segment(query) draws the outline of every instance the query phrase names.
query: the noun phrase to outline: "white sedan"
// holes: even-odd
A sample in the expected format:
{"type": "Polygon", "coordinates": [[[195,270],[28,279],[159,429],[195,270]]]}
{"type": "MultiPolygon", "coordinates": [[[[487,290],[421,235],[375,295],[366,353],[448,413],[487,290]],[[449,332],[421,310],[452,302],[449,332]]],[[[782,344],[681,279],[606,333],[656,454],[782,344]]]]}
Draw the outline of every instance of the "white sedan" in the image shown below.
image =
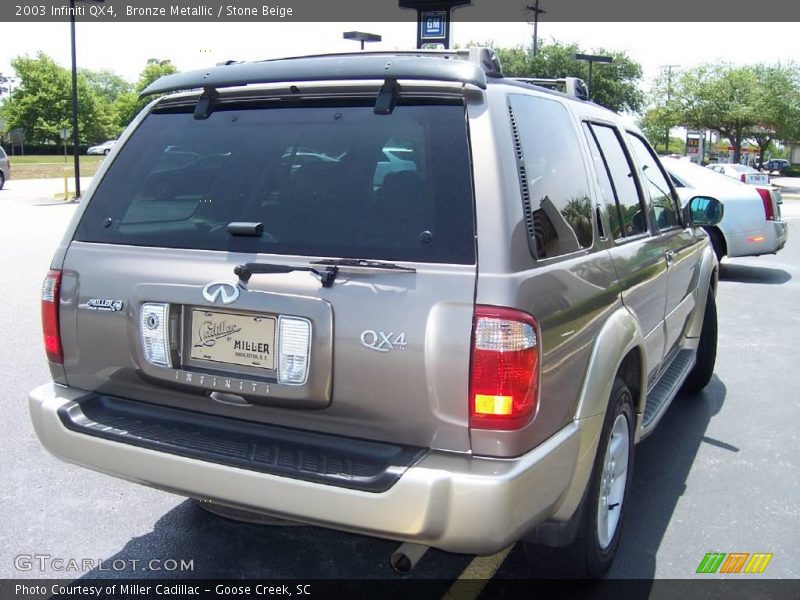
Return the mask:
{"type": "Polygon", "coordinates": [[[93,155],[108,155],[111,150],[116,143],[117,140],[110,140],[101,144],[89,147],[86,154],[93,155]]]}
{"type": "Polygon", "coordinates": [[[769,178],[767,174],[762,173],[754,168],[749,166],[735,163],[718,163],[709,165],[707,168],[711,170],[750,185],[769,185],[769,178]]]}
{"type": "Polygon", "coordinates": [[[706,228],[718,259],[724,256],[735,257],[776,253],[784,247],[788,236],[788,223],[781,219],[780,206],[781,201],[780,193],[766,186],[747,185],[685,160],[663,157],[662,162],[669,173],[683,203],[696,195],[708,195],[719,199],[724,205],[724,216],[718,226],[706,228]]]}

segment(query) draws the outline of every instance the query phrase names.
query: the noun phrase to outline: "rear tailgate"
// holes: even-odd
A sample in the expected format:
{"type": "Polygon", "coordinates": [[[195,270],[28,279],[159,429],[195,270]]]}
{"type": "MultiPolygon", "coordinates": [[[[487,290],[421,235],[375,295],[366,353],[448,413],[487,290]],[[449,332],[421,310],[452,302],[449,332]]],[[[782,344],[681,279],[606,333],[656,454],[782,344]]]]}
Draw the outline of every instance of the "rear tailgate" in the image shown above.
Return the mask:
{"type": "Polygon", "coordinates": [[[207,120],[193,119],[192,106],[164,108],[147,117],[122,148],[92,197],[65,258],[61,294],[61,329],[67,381],[71,386],[142,401],[345,436],[464,451],[469,450],[467,406],[471,331],[476,274],[474,213],[465,113],[460,100],[400,103],[390,115],[375,115],[371,103],[351,99],[278,108],[222,103],[207,120]],[[340,266],[332,283],[323,285],[318,259],[362,258],[385,263],[369,267],[340,266]],[[386,147],[412,150],[396,172],[381,165],[386,147]],[[235,266],[248,263],[267,265],[278,273],[255,273],[246,283],[234,275],[235,266]],[[383,268],[390,261],[404,270],[383,268]]]}

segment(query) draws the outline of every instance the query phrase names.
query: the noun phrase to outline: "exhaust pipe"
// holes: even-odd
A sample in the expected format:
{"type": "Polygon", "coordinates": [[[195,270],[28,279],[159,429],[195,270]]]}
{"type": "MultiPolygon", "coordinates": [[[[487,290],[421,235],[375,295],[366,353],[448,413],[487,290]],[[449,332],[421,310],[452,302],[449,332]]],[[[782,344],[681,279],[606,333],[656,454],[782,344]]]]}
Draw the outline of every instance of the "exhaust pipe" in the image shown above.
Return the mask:
{"type": "Polygon", "coordinates": [[[401,575],[409,574],[429,548],[429,546],[406,542],[402,544],[392,555],[390,559],[391,565],[395,572],[401,575]]]}

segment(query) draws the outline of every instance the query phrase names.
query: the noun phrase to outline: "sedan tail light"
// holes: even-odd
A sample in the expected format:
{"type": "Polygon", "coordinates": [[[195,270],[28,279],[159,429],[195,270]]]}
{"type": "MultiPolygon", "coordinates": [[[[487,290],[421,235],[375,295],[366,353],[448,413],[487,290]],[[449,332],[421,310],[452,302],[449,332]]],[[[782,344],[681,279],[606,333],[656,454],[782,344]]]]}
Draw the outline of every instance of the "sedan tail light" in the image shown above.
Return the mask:
{"type": "Polygon", "coordinates": [[[63,364],[63,353],[60,335],[59,316],[59,307],[61,276],[61,270],[50,270],[44,280],[41,293],[41,309],[44,346],[48,360],[54,363],[63,364]]]}
{"type": "Polygon", "coordinates": [[[745,174],[741,174],[740,177],[741,182],[746,183],[746,176],[745,174]]]}
{"type": "Polygon", "coordinates": [[[771,194],[768,189],[760,187],[756,189],[761,197],[764,209],[766,219],[770,221],[775,220],[775,216],[774,211],[771,194]]]}
{"type": "Polygon", "coordinates": [[[538,329],[535,319],[526,313],[512,309],[488,306],[479,306],[475,309],[470,381],[470,427],[482,429],[509,430],[518,429],[528,424],[535,414],[538,395],[539,369],[539,340],[538,329]]]}

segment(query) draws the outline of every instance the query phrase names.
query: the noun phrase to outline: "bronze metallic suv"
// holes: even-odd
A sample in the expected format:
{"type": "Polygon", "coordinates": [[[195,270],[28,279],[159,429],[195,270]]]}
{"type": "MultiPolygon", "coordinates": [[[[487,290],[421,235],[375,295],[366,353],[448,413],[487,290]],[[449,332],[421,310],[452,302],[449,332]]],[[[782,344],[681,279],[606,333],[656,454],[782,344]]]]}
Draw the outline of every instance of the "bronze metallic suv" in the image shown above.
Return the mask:
{"type": "Polygon", "coordinates": [[[134,121],[105,160],[53,259],[41,293],[45,343],[53,380],[30,393],[30,409],[36,432],[47,449],[64,460],[218,506],[399,540],[394,566],[408,570],[427,546],[463,553],[493,553],[521,539],[535,557],[540,546],[554,546],[565,567],[596,576],[608,568],[619,542],[636,443],[651,432],[679,390],[699,391],[712,376],[716,345],[715,288],[718,264],[702,226],[717,223],[723,208],[714,198],[695,197],[682,208],[669,178],[641,133],[589,100],[581,80],[543,81],[505,78],[492,51],[474,49],[462,52],[359,53],[222,65],[208,70],[162,77],[143,92],[158,97],[134,121]]]}

